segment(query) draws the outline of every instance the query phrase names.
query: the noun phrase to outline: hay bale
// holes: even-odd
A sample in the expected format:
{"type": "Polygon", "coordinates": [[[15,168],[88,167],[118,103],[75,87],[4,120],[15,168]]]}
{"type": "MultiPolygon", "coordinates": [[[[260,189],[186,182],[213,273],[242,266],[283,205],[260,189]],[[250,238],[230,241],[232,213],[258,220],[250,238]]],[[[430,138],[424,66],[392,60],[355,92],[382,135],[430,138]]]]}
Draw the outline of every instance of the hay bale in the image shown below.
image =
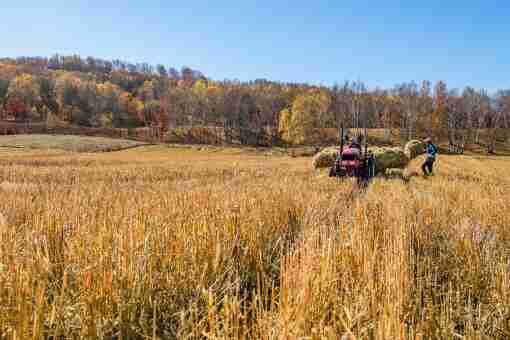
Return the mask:
{"type": "Polygon", "coordinates": [[[424,153],[425,153],[426,149],[426,144],[419,140],[410,140],[405,146],[404,151],[409,160],[411,160],[424,153]]]}
{"type": "Polygon", "coordinates": [[[385,170],[385,177],[389,179],[398,179],[402,180],[406,182],[410,181],[412,177],[415,177],[419,175],[417,172],[407,169],[393,168],[389,168],[385,170]]]}
{"type": "Polygon", "coordinates": [[[56,128],[59,124],[60,121],[58,117],[50,111],[50,112],[47,113],[46,122],[46,126],[48,129],[52,129],[56,128]]]}
{"type": "Polygon", "coordinates": [[[298,148],[291,150],[290,156],[295,158],[298,157],[312,157],[318,153],[319,152],[318,148],[314,147],[301,147],[303,148],[298,148]]]}
{"type": "Polygon", "coordinates": [[[406,177],[406,172],[404,169],[396,168],[389,168],[385,170],[385,176],[388,178],[405,179],[406,177]]]}
{"type": "Polygon", "coordinates": [[[374,155],[376,160],[376,172],[384,174],[386,169],[392,168],[396,168],[401,169],[406,167],[409,161],[409,159],[401,148],[396,147],[394,148],[374,148],[370,149],[374,155]]]}
{"type": "Polygon", "coordinates": [[[337,157],[338,157],[339,149],[338,147],[331,147],[324,149],[315,155],[312,162],[313,166],[315,169],[324,168],[329,168],[333,166],[337,157]]]}

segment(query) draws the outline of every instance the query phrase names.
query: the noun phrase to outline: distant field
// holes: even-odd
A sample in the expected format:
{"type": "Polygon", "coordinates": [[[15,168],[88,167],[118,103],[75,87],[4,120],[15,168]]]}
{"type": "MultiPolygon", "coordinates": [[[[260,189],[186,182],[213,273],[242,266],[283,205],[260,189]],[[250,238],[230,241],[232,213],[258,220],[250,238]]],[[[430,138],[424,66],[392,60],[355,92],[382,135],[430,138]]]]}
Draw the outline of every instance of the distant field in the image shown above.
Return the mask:
{"type": "MultiPolygon", "coordinates": [[[[407,184],[399,180],[376,179],[365,192],[357,191],[352,182],[330,179],[324,171],[313,171],[310,158],[288,156],[279,152],[270,155],[267,150],[209,147],[144,146],[112,153],[85,153],[32,149],[3,149],[0,161],[0,337],[8,339],[71,338],[176,339],[340,339],[343,335],[363,339],[399,339],[510,338],[510,178],[508,157],[439,156],[436,176],[429,178],[415,177],[407,184]]],[[[421,159],[413,160],[410,170],[419,171],[421,159]]],[[[65,137],[56,146],[61,150],[65,137]]],[[[11,138],[10,146],[20,142],[11,138]]]]}
{"type": "Polygon", "coordinates": [[[87,137],[68,135],[49,135],[27,134],[25,135],[12,135],[0,136],[0,148],[23,148],[30,149],[61,150],[77,152],[95,152],[116,151],[145,144],[129,140],[105,138],[101,137],[87,137]]]}

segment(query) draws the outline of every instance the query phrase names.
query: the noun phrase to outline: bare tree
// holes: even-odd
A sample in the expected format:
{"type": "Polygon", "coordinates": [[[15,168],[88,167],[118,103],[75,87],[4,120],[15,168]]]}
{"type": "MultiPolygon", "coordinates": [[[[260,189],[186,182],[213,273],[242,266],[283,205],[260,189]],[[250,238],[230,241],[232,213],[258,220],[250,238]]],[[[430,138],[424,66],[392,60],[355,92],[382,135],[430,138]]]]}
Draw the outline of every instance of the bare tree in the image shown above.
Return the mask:
{"type": "Polygon", "coordinates": [[[465,130],[466,128],[465,139],[470,142],[471,142],[473,138],[473,133],[478,124],[479,121],[477,112],[478,113],[480,112],[481,100],[480,94],[474,89],[470,87],[466,87],[462,94],[462,105],[463,111],[465,115],[465,130]]]}
{"type": "Polygon", "coordinates": [[[415,82],[408,83],[404,83],[398,87],[398,93],[400,97],[403,110],[402,120],[401,125],[405,130],[405,138],[408,140],[414,138],[416,130],[416,126],[418,115],[417,115],[419,108],[419,102],[417,86],[415,82]]]}
{"type": "Polygon", "coordinates": [[[373,113],[376,118],[378,122],[378,126],[383,126],[385,131],[384,136],[385,143],[391,141],[391,125],[390,116],[390,112],[388,109],[388,96],[387,92],[380,89],[376,89],[372,94],[371,101],[373,113]]]}
{"type": "MultiPolygon", "coordinates": [[[[510,90],[502,90],[497,92],[494,98],[494,106],[489,115],[487,122],[487,126],[488,132],[487,151],[491,154],[496,152],[496,147],[499,136],[499,132],[500,128],[504,128],[506,130],[508,127],[508,117],[510,113],[510,90]]],[[[504,133],[502,137],[504,143],[506,140],[506,133],[504,133]]]]}
{"type": "Polygon", "coordinates": [[[419,115],[418,120],[419,126],[419,130],[426,133],[430,137],[433,133],[433,123],[431,118],[433,110],[433,101],[431,95],[431,85],[430,81],[423,81],[421,85],[419,96],[419,109],[418,111],[419,115]]]}
{"type": "Polygon", "coordinates": [[[349,83],[346,81],[342,87],[335,85],[332,90],[332,94],[331,109],[334,115],[336,126],[338,130],[339,139],[345,138],[345,136],[341,134],[342,128],[345,124],[349,117],[351,106],[351,92],[349,83]]]}
{"type": "Polygon", "coordinates": [[[475,135],[474,140],[475,144],[481,144],[480,138],[481,130],[485,127],[488,117],[491,113],[491,101],[488,95],[486,90],[481,89],[477,98],[478,114],[474,117],[475,127],[475,135]]]}
{"type": "Polygon", "coordinates": [[[451,89],[448,93],[446,101],[446,124],[449,143],[450,151],[454,153],[462,154],[464,152],[466,137],[465,133],[462,133],[463,129],[463,125],[465,120],[465,115],[463,109],[462,102],[462,98],[458,96],[458,91],[455,89],[451,89]]]}

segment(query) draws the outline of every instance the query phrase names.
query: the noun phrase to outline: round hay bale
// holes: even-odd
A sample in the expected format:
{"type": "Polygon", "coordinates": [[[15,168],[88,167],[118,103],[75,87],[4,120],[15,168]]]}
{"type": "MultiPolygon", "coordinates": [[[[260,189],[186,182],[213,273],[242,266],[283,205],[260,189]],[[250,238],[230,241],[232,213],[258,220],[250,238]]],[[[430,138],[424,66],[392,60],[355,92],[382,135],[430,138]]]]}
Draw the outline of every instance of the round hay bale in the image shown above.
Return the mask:
{"type": "Polygon", "coordinates": [[[314,156],[312,163],[312,164],[315,169],[332,167],[334,164],[339,152],[339,148],[335,147],[331,147],[324,149],[320,152],[314,156]]]}
{"type": "Polygon", "coordinates": [[[311,157],[317,154],[318,153],[318,149],[314,147],[304,147],[302,148],[298,148],[291,151],[291,157],[295,158],[298,157],[311,157]]]}
{"type": "Polygon", "coordinates": [[[385,177],[389,179],[394,179],[403,180],[404,182],[408,182],[410,181],[412,177],[416,177],[417,173],[409,170],[410,169],[389,168],[385,170],[385,177]]]}
{"type": "Polygon", "coordinates": [[[59,118],[54,114],[51,111],[47,113],[46,122],[46,126],[48,129],[52,129],[56,128],[59,124],[59,118]]]}
{"type": "Polygon", "coordinates": [[[376,160],[376,173],[385,173],[385,170],[389,168],[397,168],[401,169],[406,167],[409,161],[408,157],[406,155],[402,149],[398,148],[373,148],[371,150],[376,160]]]}
{"type": "Polygon", "coordinates": [[[412,179],[411,178],[419,176],[419,174],[415,171],[410,170],[407,168],[403,169],[397,168],[389,168],[385,170],[385,177],[389,179],[399,179],[405,181],[403,182],[408,182],[412,179]]]}
{"type": "Polygon", "coordinates": [[[386,177],[390,178],[394,178],[403,179],[406,177],[406,173],[405,169],[395,168],[389,168],[385,170],[385,173],[386,177]]]}
{"type": "Polygon", "coordinates": [[[419,140],[410,140],[405,146],[404,151],[409,160],[413,159],[422,154],[425,153],[426,149],[426,144],[419,140]]]}

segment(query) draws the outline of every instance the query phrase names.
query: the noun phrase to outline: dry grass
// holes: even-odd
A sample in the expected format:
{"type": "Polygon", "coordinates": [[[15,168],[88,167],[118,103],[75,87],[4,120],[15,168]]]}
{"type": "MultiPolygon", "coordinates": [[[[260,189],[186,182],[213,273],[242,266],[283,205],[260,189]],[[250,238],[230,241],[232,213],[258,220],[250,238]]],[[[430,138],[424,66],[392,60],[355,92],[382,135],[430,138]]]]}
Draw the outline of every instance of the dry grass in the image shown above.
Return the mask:
{"type": "Polygon", "coordinates": [[[77,152],[104,152],[121,150],[143,145],[144,143],[128,140],[99,137],[89,137],[69,135],[48,135],[26,134],[24,135],[14,135],[0,136],[0,148],[31,149],[56,150],[61,150],[77,152]]]}
{"type": "MultiPolygon", "coordinates": [[[[353,190],[352,183],[332,181],[323,173],[311,171],[310,159],[268,156],[228,149],[210,152],[164,147],[147,147],[106,154],[81,154],[46,151],[2,152],[0,163],[0,332],[3,338],[26,338],[221,339],[307,339],[370,338],[375,339],[510,338],[510,292],[509,259],[510,191],[509,158],[440,157],[435,178],[413,178],[408,185],[398,180],[376,180],[364,193],[353,190]]],[[[418,170],[419,158],[411,166],[418,170]]]]}

